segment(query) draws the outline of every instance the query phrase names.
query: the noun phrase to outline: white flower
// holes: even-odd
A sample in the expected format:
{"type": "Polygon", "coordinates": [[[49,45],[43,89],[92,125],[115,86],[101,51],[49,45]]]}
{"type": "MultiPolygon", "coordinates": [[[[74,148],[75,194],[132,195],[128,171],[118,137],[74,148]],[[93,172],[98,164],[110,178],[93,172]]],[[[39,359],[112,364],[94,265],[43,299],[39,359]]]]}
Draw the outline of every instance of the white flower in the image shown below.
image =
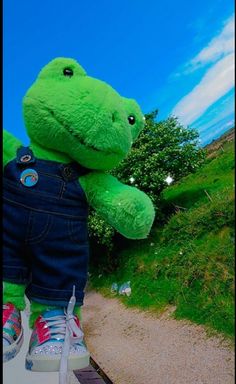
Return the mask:
{"type": "Polygon", "coordinates": [[[164,180],[169,186],[173,181],[173,179],[169,174],[166,179],[164,180]]]}
{"type": "Polygon", "coordinates": [[[129,179],[131,183],[132,183],[136,180],[132,177],[129,178],[131,179],[129,179]]]}

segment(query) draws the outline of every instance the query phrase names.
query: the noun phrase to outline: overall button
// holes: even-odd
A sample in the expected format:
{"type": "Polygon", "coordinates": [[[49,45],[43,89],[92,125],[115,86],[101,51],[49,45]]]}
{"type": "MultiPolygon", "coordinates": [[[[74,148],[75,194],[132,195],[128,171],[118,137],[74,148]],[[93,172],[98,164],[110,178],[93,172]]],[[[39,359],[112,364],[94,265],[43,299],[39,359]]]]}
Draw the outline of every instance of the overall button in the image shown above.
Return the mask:
{"type": "Polygon", "coordinates": [[[38,173],[33,169],[26,169],[21,173],[20,180],[23,185],[27,187],[31,187],[35,185],[38,181],[38,173]]]}
{"type": "Polygon", "coordinates": [[[31,155],[27,154],[25,155],[23,155],[20,159],[20,161],[24,163],[28,162],[32,159],[31,155]]]}
{"type": "Polygon", "coordinates": [[[73,171],[69,165],[67,166],[63,166],[62,169],[62,175],[64,179],[64,180],[68,181],[72,179],[73,179],[73,171]]]}
{"type": "Polygon", "coordinates": [[[64,175],[67,177],[71,177],[72,173],[72,171],[70,167],[64,167],[64,175]]]}

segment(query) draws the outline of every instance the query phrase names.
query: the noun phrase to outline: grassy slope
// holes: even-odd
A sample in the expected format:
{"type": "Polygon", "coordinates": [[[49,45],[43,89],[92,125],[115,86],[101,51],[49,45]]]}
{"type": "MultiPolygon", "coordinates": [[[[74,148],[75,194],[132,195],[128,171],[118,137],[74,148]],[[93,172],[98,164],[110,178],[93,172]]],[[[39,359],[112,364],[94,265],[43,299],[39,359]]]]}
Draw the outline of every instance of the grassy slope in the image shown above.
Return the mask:
{"type": "Polygon", "coordinates": [[[160,312],[170,305],[176,306],[175,317],[189,319],[197,323],[207,325],[211,329],[222,333],[227,336],[232,337],[234,330],[234,236],[234,154],[232,142],[226,142],[211,159],[209,159],[207,164],[195,173],[184,178],[178,183],[164,190],[164,196],[167,202],[182,207],[179,211],[171,217],[168,223],[162,228],[154,227],[148,240],[142,241],[128,242],[126,248],[119,253],[119,266],[116,271],[107,275],[97,276],[101,271],[92,274],[92,286],[102,289],[104,293],[109,295],[111,284],[117,282],[131,281],[132,293],[130,297],[121,298],[126,304],[160,312]]]}

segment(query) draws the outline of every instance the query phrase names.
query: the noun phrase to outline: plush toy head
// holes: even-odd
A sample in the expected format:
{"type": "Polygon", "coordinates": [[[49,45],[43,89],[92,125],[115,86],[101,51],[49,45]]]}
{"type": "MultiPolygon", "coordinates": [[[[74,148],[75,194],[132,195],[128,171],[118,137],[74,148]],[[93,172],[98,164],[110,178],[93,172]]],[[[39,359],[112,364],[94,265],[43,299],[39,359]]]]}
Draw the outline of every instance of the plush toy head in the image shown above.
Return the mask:
{"type": "Polygon", "coordinates": [[[74,59],[56,58],[43,68],[35,82],[25,95],[23,102],[24,118],[28,134],[32,142],[36,143],[47,149],[53,150],[65,153],[73,160],[88,168],[96,170],[108,170],[114,168],[121,160],[125,158],[134,140],[144,126],[144,118],[138,105],[134,100],[121,97],[113,88],[104,82],[88,76],[82,67],[74,59]]]}

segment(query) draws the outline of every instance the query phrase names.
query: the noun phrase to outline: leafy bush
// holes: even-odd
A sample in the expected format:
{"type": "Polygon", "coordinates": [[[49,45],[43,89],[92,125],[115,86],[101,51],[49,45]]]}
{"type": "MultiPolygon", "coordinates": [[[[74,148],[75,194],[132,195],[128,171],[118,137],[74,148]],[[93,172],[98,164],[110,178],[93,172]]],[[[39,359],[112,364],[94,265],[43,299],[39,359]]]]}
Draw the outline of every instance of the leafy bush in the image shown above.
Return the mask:
{"type": "Polygon", "coordinates": [[[166,120],[158,122],[155,121],[157,110],[146,116],[146,123],[145,127],[134,144],[129,156],[112,172],[116,177],[124,183],[128,184],[132,184],[146,193],[152,200],[157,211],[159,210],[160,195],[162,191],[167,185],[166,179],[169,175],[175,182],[184,176],[195,171],[203,162],[205,158],[205,151],[198,146],[198,139],[199,135],[196,130],[185,127],[179,123],[177,117],[170,117],[166,120]]]}
{"type": "Polygon", "coordinates": [[[111,240],[115,233],[115,231],[113,227],[112,227],[108,224],[92,209],[91,208],[89,215],[89,236],[94,239],[97,244],[101,245],[106,246],[108,250],[112,250],[112,245],[111,240]]]}
{"type": "MultiPolygon", "coordinates": [[[[130,153],[112,173],[115,176],[123,183],[134,186],[145,192],[152,200],[156,210],[156,218],[160,222],[165,220],[164,204],[161,204],[162,200],[161,192],[167,185],[166,177],[170,176],[175,182],[184,176],[195,171],[203,162],[205,158],[205,151],[199,147],[198,133],[195,129],[186,128],[178,122],[177,117],[169,117],[167,120],[156,122],[157,110],[145,116],[146,122],[145,127],[134,144],[130,153]]],[[[89,232],[92,240],[102,244],[106,244],[110,251],[112,247],[112,239],[114,235],[114,230],[99,217],[95,212],[91,212],[89,220],[89,232]]]]}

